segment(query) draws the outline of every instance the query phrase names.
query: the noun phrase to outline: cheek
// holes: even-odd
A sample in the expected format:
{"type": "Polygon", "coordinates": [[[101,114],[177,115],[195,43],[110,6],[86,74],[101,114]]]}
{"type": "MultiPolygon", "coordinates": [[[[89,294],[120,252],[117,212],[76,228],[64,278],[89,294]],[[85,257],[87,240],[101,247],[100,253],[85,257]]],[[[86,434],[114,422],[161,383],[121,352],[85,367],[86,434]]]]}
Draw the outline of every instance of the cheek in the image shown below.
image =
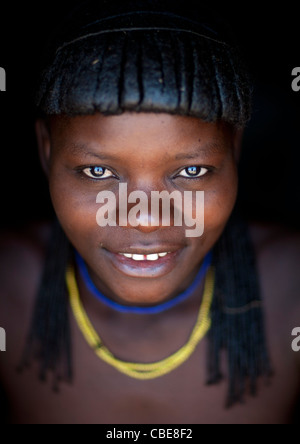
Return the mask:
{"type": "Polygon", "coordinates": [[[205,231],[217,230],[220,234],[223,230],[233,210],[237,198],[238,182],[236,167],[233,165],[228,172],[221,180],[217,182],[215,186],[205,192],[205,231]]]}
{"type": "Polygon", "coordinates": [[[96,214],[98,207],[96,200],[97,192],[85,192],[82,186],[73,183],[75,182],[69,179],[65,174],[53,173],[49,179],[50,194],[55,212],[64,230],[72,243],[76,245],[79,239],[85,242],[92,237],[90,235],[96,231],[98,227],[96,221],[96,214]]]}

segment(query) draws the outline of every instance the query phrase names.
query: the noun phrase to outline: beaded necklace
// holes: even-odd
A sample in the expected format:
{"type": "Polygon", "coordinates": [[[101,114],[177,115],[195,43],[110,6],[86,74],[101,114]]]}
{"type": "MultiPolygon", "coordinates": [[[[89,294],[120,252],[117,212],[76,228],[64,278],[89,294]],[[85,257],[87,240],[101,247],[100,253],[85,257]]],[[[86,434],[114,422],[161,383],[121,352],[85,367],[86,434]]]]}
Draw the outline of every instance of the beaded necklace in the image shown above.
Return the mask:
{"type": "Polygon", "coordinates": [[[197,320],[190,337],[187,343],[176,352],[167,358],[157,362],[151,363],[137,363],[121,361],[114,356],[104,345],[101,339],[95,330],[90,321],[80,299],[79,291],[76,280],[74,268],[68,267],[66,275],[66,281],[69,293],[70,301],[74,316],[80,329],[86,340],[99,358],[116,369],[120,372],[132,378],[142,380],[148,380],[157,378],[167,374],[174,370],[187,361],[194,351],[201,340],[205,336],[211,326],[210,311],[214,291],[215,273],[213,268],[209,269],[206,276],[203,297],[197,320]]]}

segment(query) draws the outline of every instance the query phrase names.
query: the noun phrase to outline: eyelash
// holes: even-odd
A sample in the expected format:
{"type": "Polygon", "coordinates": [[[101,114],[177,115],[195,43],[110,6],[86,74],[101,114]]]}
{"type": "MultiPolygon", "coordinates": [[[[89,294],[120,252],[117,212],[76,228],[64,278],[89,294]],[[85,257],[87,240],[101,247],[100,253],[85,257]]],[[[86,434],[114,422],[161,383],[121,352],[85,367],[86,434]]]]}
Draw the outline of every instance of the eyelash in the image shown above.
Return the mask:
{"type": "MultiPolygon", "coordinates": [[[[182,178],[186,180],[202,180],[202,178],[211,172],[213,168],[211,167],[200,165],[202,166],[196,165],[192,165],[184,168],[179,171],[174,178],[182,178]],[[205,173],[200,175],[199,177],[198,175],[192,176],[181,176],[178,174],[192,168],[200,169],[200,171],[202,170],[206,170],[206,172],[205,173]]],[[[200,174],[200,173],[201,172],[197,173],[200,174]]]]}
{"type": "MultiPolygon", "coordinates": [[[[116,173],[109,168],[101,166],[87,166],[78,168],[77,167],[77,171],[81,174],[82,178],[89,180],[95,181],[97,182],[107,180],[112,178],[119,179],[116,173]],[[98,168],[104,170],[103,175],[108,171],[112,174],[107,177],[93,177],[85,172],[87,170],[94,170],[98,168]]],[[[195,165],[191,165],[184,168],[180,169],[178,173],[175,174],[172,178],[174,179],[179,178],[187,180],[202,180],[203,177],[207,175],[213,171],[213,167],[195,165]],[[207,171],[199,176],[181,176],[180,173],[192,168],[194,168],[207,171]]],[[[200,172],[197,174],[200,174],[201,170],[200,172]]]]}
{"type": "Polygon", "coordinates": [[[104,181],[110,179],[119,179],[119,178],[116,173],[109,168],[103,166],[93,165],[89,165],[87,166],[83,166],[76,168],[75,169],[76,173],[78,173],[81,179],[89,181],[97,182],[104,181]],[[104,171],[104,173],[108,171],[112,174],[111,175],[107,177],[99,177],[97,178],[87,174],[85,171],[88,170],[94,170],[97,168],[102,168],[104,171]]]}

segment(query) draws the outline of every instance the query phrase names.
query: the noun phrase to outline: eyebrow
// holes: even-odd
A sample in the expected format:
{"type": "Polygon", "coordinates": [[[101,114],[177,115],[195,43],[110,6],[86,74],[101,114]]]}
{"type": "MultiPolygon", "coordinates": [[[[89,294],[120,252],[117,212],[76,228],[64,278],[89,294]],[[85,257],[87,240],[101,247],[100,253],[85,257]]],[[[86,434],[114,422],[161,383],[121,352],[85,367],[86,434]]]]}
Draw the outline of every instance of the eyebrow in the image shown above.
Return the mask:
{"type": "Polygon", "coordinates": [[[176,160],[194,159],[197,158],[202,155],[207,155],[218,154],[225,151],[225,146],[215,141],[211,141],[202,146],[195,149],[191,152],[180,153],[175,156],[176,160]]]}
{"type": "MultiPolygon", "coordinates": [[[[185,152],[176,154],[175,159],[178,160],[195,159],[202,155],[206,156],[207,155],[218,154],[224,152],[225,148],[223,144],[221,144],[216,141],[211,141],[203,145],[196,148],[191,152],[185,152]]],[[[118,156],[111,155],[106,153],[100,152],[89,151],[90,147],[83,143],[75,142],[68,146],[73,155],[79,154],[86,157],[91,156],[101,160],[116,160],[118,156]]]]}
{"type": "Polygon", "coordinates": [[[75,142],[68,146],[72,154],[76,155],[78,154],[82,155],[86,157],[91,156],[97,158],[101,160],[115,160],[116,158],[115,156],[99,151],[97,153],[93,151],[89,151],[90,147],[89,146],[82,143],[75,142]]]}

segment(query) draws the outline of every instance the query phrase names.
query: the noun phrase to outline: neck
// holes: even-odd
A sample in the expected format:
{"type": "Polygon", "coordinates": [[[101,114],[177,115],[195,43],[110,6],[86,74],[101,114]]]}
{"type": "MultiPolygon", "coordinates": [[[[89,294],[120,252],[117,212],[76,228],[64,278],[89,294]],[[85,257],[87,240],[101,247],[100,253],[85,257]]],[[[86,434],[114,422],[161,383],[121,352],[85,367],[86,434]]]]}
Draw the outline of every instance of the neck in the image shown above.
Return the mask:
{"type": "Polygon", "coordinates": [[[190,286],[184,291],[173,298],[158,305],[146,307],[136,306],[128,306],[118,303],[107,297],[97,289],[89,274],[86,264],[77,251],[75,255],[77,266],[79,270],[80,276],[89,292],[103,304],[111,309],[124,314],[152,315],[161,313],[173,308],[177,305],[180,305],[193,295],[203,281],[212,261],[212,254],[210,251],[205,257],[202,265],[190,286]]]}
{"type": "Polygon", "coordinates": [[[117,356],[121,359],[144,362],[154,362],[164,358],[183,346],[189,336],[196,321],[201,303],[204,286],[204,279],[188,299],[168,310],[155,315],[147,314],[142,315],[131,313],[121,313],[99,302],[88,290],[79,273],[77,273],[77,280],[80,292],[80,296],[88,315],[94,327],[103,340],[105,345],[117,356]]]}

